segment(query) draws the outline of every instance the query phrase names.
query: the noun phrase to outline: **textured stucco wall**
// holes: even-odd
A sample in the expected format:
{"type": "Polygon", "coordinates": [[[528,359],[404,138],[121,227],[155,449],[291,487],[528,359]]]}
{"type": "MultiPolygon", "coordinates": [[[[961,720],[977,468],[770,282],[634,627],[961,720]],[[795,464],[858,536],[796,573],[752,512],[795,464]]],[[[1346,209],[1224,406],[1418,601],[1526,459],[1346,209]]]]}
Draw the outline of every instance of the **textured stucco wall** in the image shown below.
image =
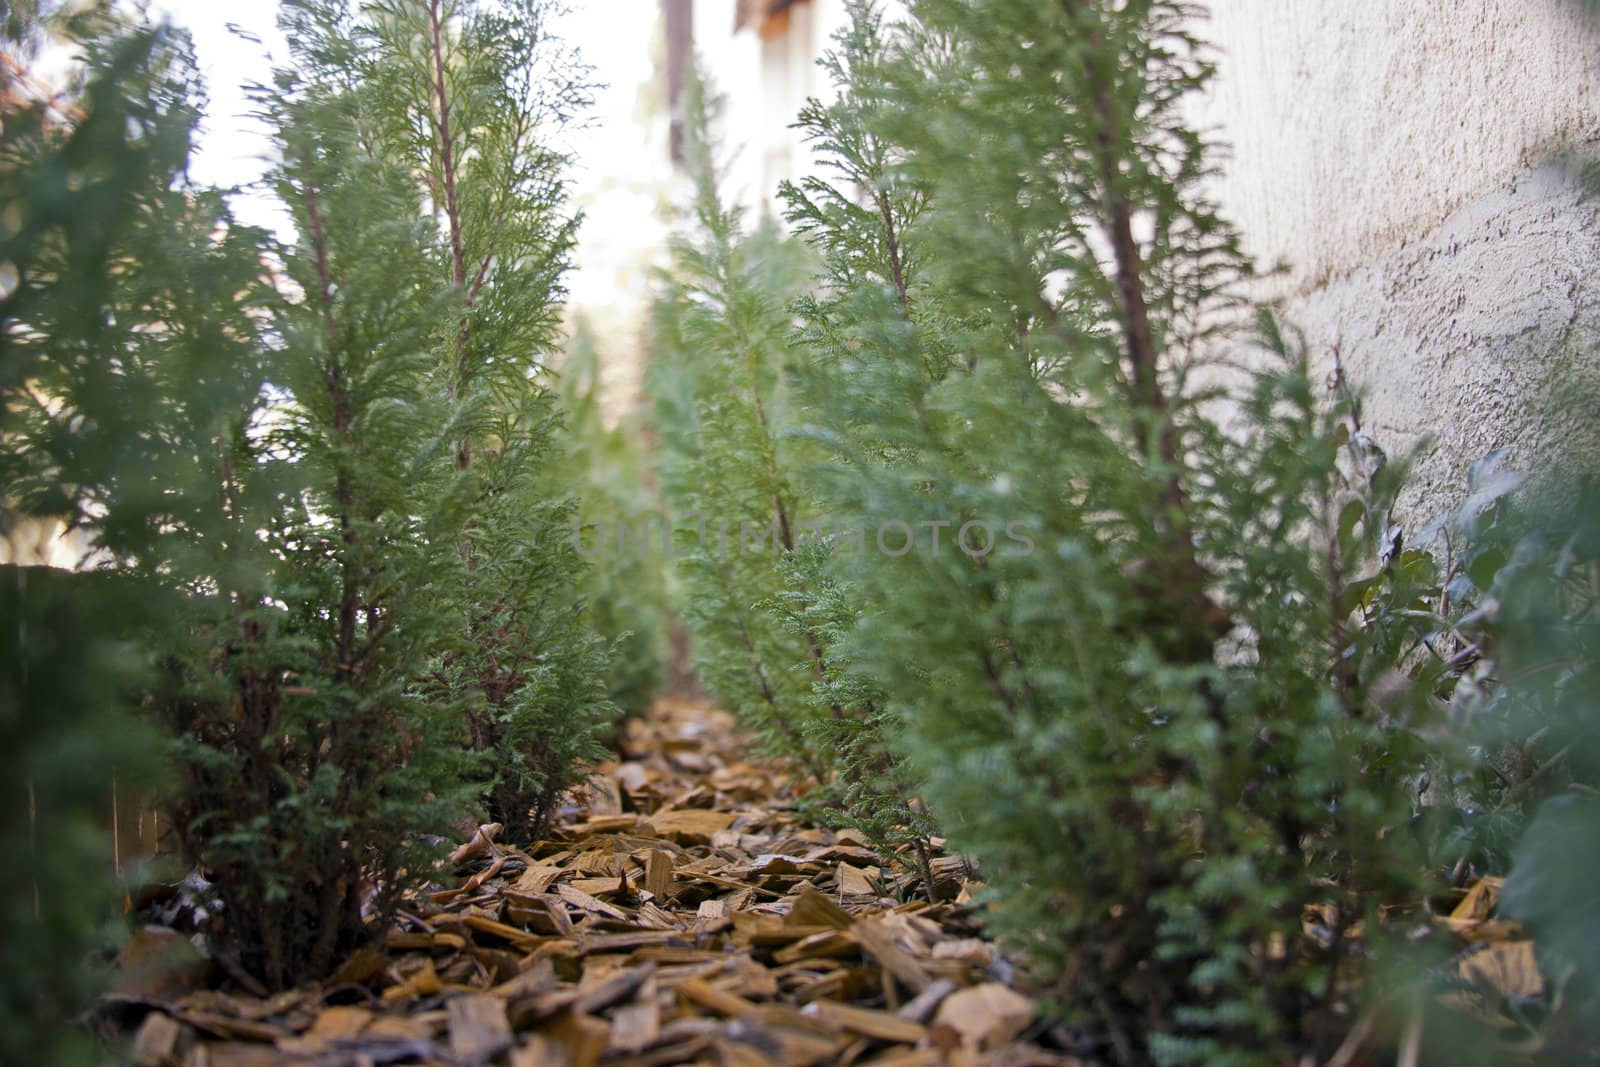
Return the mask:
{"type": "Polygon", "coordinates": [[[1466,463],[1492,448],[1511,444],[1524,468],[1572,447],[1592,447],[1597,413],[1552,406],[1549,390],[1558,383],[1600,376],[1600,208],[1583,194],[1582,165],[1595,158],[1600,119],[1600,16],[1586,0],[1338,0],[1215,0],[1199,32],[1220,47],[1220,72],[1214,90],[1195,111],[1230,147],[1216,192],[1259,262],[1289,267],[1270,287],[1323,360],[1336,344],[1351,375],[1367,392],[1367,425],[1393,451],[1431,433],[1439,446],[1419,467],[1407,510],[1414,521],[1445,507],[1459,495],[1466,463]]]}
{"type": "Polygon", "coordinates": [[[1595,398],[1561,400],[1561,389],[1600,380],[1600,203],[1585,198],[1580,174],[1563,162],[1548,162],[1517,175],[1454,212],[1441,226],[1370,254],[1365,264],[1287,303],[1287,317],[1299,324],[1322,358],[1336,344],[1351,376],[1366,392],[1366,428],[1393,453],[1430,434],[1434,450],[1418,464],[1412,489],[1405,499],[1408,520],[1423,520],[1444,510],[1462,495],[1466,465],[1495,447],[1512,446],[1512,466],[1544,475],[1572,466],[1577,451],[1599,460],[1595,398]]]}

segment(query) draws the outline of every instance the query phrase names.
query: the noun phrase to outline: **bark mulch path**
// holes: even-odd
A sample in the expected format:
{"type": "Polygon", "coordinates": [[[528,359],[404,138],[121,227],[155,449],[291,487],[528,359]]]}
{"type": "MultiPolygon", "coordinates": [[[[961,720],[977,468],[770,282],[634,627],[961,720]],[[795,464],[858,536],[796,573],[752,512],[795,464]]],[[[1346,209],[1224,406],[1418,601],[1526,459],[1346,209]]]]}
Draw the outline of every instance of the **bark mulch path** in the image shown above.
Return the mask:
{"type": "MultiPolygon", "coordinates": [[[[860,835],[808,823],[797,813],[789,780],[778,768],[749,756],[730,717],[696,701],[662,700],[624,737],[621,762],[606,764],[551,838],[525,850],[501,845],[487,826],[454,853],[454,877],[408,903],[382,951],[358,952],[330,982],[269,997],[240,992],[240,983],[169,975],[158,988],[129,988],[108,998],[108,1008],[136,1022],[135,1061],[148,1067],[279,1064],[618,1065],[714,1064],[738,1067],[838,1064],[1075,1064],[1026,1040],[1041,1030],[1033,999],[1010,987],[1014,969],[980,933],[960,858],[940,857],[933,862],[941,904],[929,905],[907,865],[884,865],[860,835]]],[[[174,941],[181,935],[146,929],[133,946],[174,941]]]]}

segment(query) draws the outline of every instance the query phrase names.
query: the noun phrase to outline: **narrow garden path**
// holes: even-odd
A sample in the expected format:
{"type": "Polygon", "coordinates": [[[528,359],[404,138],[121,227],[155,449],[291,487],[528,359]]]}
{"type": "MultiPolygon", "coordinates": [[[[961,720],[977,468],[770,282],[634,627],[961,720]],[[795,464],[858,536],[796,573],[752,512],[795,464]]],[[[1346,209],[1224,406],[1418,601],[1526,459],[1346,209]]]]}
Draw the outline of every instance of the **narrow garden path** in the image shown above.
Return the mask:
{"type": "Polygon", "coordinates": [[[883,867],[861,836],[805,822],[783,769],[751,757],[731,717],[693,700],[663,700],[626,729],[620,761],[606,764],[550,839],[526,850],[497,844],[495,827],[485,827],[455,852],[448,887],[409,900],[383,952],[359,952],[329,983],[265,998],[239,991],[239,977],[216,988],[146,990],[108,998],[125,1021],[137,1020],[136,1060],[147,1065],[370,1064],[648,1065],[1061,1064],[1076,1062],[1027,1042],[1039,1031],[1033,1000],[1009,986],[1014,968],[979,934],[960,858],[935,860],[941,904],[928,905],[908,868],[883,867]]]}

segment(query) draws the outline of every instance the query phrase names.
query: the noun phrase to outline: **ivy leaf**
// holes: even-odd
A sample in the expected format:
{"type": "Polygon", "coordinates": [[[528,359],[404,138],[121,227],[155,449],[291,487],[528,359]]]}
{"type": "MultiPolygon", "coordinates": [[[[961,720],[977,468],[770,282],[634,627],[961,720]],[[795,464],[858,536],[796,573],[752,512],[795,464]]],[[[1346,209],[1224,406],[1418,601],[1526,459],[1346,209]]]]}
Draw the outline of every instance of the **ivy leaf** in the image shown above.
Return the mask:
{"type": "Polygon", "coordinates": [[[1600,798],[1569,793],[1546,801],[1515,850],[1511,873],[1501,893],[1501,912],[1524,922],[1534,934],[1547,967],[1556,960],[1575,965],[1592,980],[1600,975],[1600,911],[1595,908],[1595,886],[1600,883],[1600,854],[1591,847],[1600,833],[1600,798]]]}
{"type": "Polygon", "coordinates": [[[1475,553],[1467,566],[1467,573],[1478,590],[1487,590],[1493,587],[1496,577],[1507,562],[1506,554],[1498,548],[1486,548],[1475,553]]]}
{"type": "Polygon", "coordinates": [[[1349,556],[1355,545],[1355,528],[1366,517],[1366,506],[1364,501],[1358,498],[1346,503],[1342,509],[1338,521],[1338,543],[1341,554],[1349,556]]]}
{"type": "Polygon", "coordinates": [[[1482,516],[1497,502],[1521,486],[1526,481],[1526,475],[1503,469],[1502,464],[1511,452],[1509,448],[1495,449],[1471,465],[1468,475],[1469,495],[1454,514],[1452,526],[1469,540],[1477,535],[1482,516]]]}

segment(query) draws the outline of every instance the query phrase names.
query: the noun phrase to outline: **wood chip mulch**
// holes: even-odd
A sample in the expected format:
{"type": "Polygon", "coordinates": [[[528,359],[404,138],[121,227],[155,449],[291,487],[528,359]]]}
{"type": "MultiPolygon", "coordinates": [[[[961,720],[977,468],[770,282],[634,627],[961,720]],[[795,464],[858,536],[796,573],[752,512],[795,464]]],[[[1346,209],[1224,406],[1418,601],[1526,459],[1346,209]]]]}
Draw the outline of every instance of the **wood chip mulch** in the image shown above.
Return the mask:
{"type": "MultiPolygon", "coordinates": [[[[187,984],[169,971],[155,987],[123,988],[106,1000],[134,1027],[133,1061],[145,1067],[253,1067],[266,1064],[367,1065],[413,1063],[511,1067],[700,1064],[795,1067],[818,1064],[934,1065],[1079,1063],[1028,1041],[1044,1031],[1032,998],[1014,988],[1014,968],[982,935],[960,858],[935,859],[938,905],[928,904],[908,864],[884,864],[860,835],[808,823],[796,811],[792,782],[778,766],[752,758],[730,717],[694,700],[663,700],[627,728],[619,761],[607,764],[564,816],[552,838],[524,850],[498,843],[496,826],[482,827],[454,853],[440,889],[411,898],[381,951],[357,952],[329,982],[272,996],[251,995],[247,975],[219,981],[214,963],[187,984]]],[[[147,927],[126,952],[183,939],[173,932],[147,927]]]]}

